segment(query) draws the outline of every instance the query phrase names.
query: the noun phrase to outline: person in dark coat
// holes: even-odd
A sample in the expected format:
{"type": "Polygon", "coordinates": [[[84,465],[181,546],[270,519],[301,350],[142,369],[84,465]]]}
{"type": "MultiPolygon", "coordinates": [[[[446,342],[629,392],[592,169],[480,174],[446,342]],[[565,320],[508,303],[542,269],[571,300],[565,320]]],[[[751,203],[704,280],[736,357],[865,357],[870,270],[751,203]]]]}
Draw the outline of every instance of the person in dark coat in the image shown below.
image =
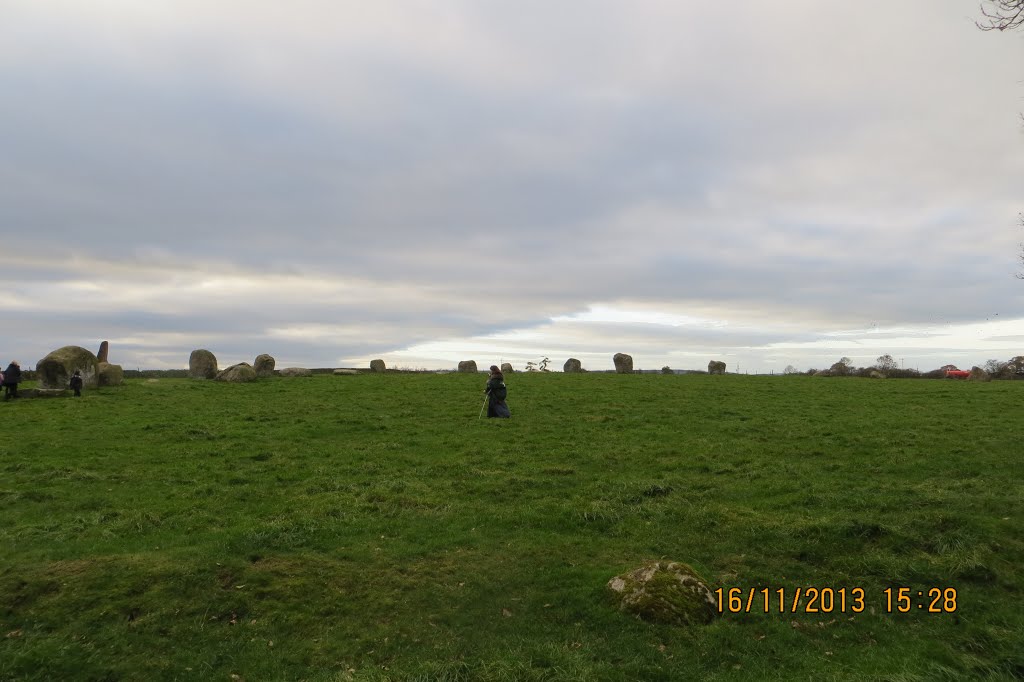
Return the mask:
{"type": "Polygon", "coordinates": [[[503,375],[497,366],[493,365],[490,368],[490,374],[486,385],[485,392],[488,396],[488,405],[487,416],[490,418],[510,418],[510,411],[506,401],[507,389],[504,383],[503,375]]]}
{"type": "Polygon", "coordinates": [[[81,377],[80,370],[75,370],[73,376],[70,378],[69,385],[74,391],[74,396],[79,397],[81,396],[81,390],[83,386],[83,378],[81,377]]]}
{"type": "Polygon", "coordinates": [[[21,380],[21,375],[20,364],[16,361],[12,361],[3,374],[3,384],[5,391],[5,400],[14,399],[18,398],[17,387],[21,380]]]}

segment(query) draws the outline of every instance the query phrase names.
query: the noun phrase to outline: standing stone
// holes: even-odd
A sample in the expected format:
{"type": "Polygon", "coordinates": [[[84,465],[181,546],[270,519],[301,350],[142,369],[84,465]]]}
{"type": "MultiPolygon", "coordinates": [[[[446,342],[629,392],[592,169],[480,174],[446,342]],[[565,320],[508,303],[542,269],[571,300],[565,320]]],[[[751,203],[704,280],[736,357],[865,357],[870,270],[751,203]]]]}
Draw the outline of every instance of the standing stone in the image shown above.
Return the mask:
{"type": "Polygon", "coordinates": [[[108,356],[109,346],[108,341],[105,340],[101,342],[96,358],[99,363],[108,363],[108,356]]]}
{"type": "Polygon", "coordinates": [[[374,372],[378,372],[382,373],[386,371],[385,362],[381,359],[375,359],[370,362],[370,370],[374,372]]]}
{"type": "Polygon", "coordinates": [[[582,371],[581,361],[577,359],[573,358],[569,358],[564,364],[563,368],[563,372],[568,373],[578,373],[582,371]]]}
{"type": "Polygon", "coordinates": [[[726,368],[726,363],[719,361],[711,360],[708,365],[708,374],[717,375],[724,375],[726,368]]]}
{"type": "Polygon", "coordinates": [[[124,375],[123,368],[119,365],[111,364],[107,362],[99,362],[97,366],[97,382],[98,386],[117,386],[123,384],[124,380],[124,375]]]}
{"type": "Polygon", "coordinates": [[[197,379],[212,379],[216,377],[218,372],[217,360],[213,353],[204,349],[199,349],[192,351],[189,361],[189,377],[197,379]]]}
{"type": "Polygon", "coordinates": [[[273,376],[276,363],[275,359],[268,354],[261,354],[255,358],[253,368],[257,377],[266,377],[273,376]]]}
{"type": "Polygon", "coordinates": [[[460,361],[458,364],[458,372],[469,373],[474,373],[478,372],[476,362],[473,360],[468,360],[466,361],[460,361]]]}
{"type": "Polygon", "coordinates": [[[616,373],[625,374],[633,373],[633,360],[630,355],[622,353],[616,353],[613,357],[613,362],[615,367],[616,373]]]}
{"type": "Polygon", "coordinates": [[[510,374],[514,372],[513,368],[511,363],[502,363],[500,369],[503,374],[510,374]]]}
{"type": "Polygon", "coordinates": [[[37,363],[36,370],[38,375],[39,387],[43,389],[64,389],[68,387],[68,383],[75,370],[80,371],[83,381],[83,387],[90,388],[95,388],[97,384],[98,363],[95,355],[86,349],[78,346],[66,346],[53,351],[37,363]]]}
{"type": "Polygon", "coordinates": [[[254,381],[257,377],[256,372],[252,366],[243,362],[229,367],[221,371],[216,375],[215,380],[220,381],[238,383],[254,381]]]}

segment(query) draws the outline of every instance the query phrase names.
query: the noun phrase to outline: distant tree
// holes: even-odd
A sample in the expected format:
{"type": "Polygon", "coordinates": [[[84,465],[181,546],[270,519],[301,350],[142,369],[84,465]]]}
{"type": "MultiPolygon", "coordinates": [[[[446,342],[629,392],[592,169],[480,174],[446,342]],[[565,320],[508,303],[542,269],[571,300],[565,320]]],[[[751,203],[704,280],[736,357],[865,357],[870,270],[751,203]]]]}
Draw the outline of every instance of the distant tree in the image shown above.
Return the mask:
{"type": "Polygon", "coordinates": [[[852,368],[852,360],[848,357],[843,357],[829,368],[830,374],[834,376],[845,376],[849,374],[852,368]]]}
{"type": "Polygon", "coordinates": [[[898,368],[898,364],[890,354],[885,354],[877,358],[875,367],[880,371],[885,372],[890,372],[898,368]]]}
{"type": "Polygon", "coordinates": [[[788,375],[800,373],[798,369],[792,365],[787,365],[783,371],[784,374],[788,375]]]}
{"type": "Polygon", "coordinates": [[[668,366],[664,366],[661,370],[662,374],[672,374],[674,373],[672,369],[668,366]]]}
{"type": "Polygon", "coordinates": [[[999,374],[1006,367],[1008,363],[994,359],[990,359],[984,364],[983,369],[990,374],[999,374]]]}
{"type": "Polygon", "coordinates": [[[549,357],[544,357],[539,363],[537,362],[530,361],[526,363],[526,372],[533,372],[540,371],[544,372],[551,371],[546,368],[550,362],[549,357]]]}
{"type": "Polygon", "coordinates": [[[984,20],[975,22],[979,29],[985,31],[1014,29],[1024,25],[1024,0],[986,0],[980,6],[984,20]]]}

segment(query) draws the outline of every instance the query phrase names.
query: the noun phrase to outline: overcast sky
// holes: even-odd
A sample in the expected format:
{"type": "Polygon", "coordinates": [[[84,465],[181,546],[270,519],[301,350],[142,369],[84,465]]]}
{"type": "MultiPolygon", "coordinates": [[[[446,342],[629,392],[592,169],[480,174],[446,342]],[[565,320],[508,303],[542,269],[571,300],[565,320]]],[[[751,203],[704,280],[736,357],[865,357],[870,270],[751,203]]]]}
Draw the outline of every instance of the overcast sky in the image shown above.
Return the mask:
{"type": "Polygon", "coordinates": [[[111,361],[129,368],[185,368],[193,348],[208,348],[224,366],[270,352],[281,366],[364,366],[375,357],[394,367],[451,368],[461,359],[522,364],[548,355],[557,369],[571,355],[593,370],[610,369],[614,352],[631,353],[638,368],[705,368],[712,358],[749,372],[828,366],[844,355],[865,367],[886,352],[909,367],[967,366],[1024,354],[1024,281],[1017,279],[1024,205],[1024,32],[980,32],[978,3],[970,0],[682,2],[678,0],[296,0],[0,0],[0,360],[30,367],[57,346],[111,344],[111,361]]]}

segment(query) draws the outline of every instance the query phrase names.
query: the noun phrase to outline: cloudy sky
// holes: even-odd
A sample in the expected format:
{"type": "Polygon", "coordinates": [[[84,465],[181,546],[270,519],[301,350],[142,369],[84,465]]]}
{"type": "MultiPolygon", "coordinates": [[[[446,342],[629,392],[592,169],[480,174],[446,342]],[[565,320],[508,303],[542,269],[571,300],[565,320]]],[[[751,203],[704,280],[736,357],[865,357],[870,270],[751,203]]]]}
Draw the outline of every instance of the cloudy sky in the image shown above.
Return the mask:
{"type": "Polygon", "coordinates": [[[363,366],[376,357],[395,367],[451,368],[461,359],[522,364],[548,355],[558,369],[572,355],[590,369],[610,369],[614,352],[630,352],[639,368],[701,368],[715,358],[742,372],[827,366],[845,354],[864,367],[886,352],[908,367],[968,366],[1024,354],[1024,281],[1017,279],[1024,205],[1024,32],[980,32],[978,3],[970,0],[681,2],[677,0],[295,0],[0,0],[0,360],[30,367],[56,346],[111,344],[111,360],[129,368],[185,368],[193,348],[210,348],[223,366],[270,352],[279,366],[363,366]]]}

